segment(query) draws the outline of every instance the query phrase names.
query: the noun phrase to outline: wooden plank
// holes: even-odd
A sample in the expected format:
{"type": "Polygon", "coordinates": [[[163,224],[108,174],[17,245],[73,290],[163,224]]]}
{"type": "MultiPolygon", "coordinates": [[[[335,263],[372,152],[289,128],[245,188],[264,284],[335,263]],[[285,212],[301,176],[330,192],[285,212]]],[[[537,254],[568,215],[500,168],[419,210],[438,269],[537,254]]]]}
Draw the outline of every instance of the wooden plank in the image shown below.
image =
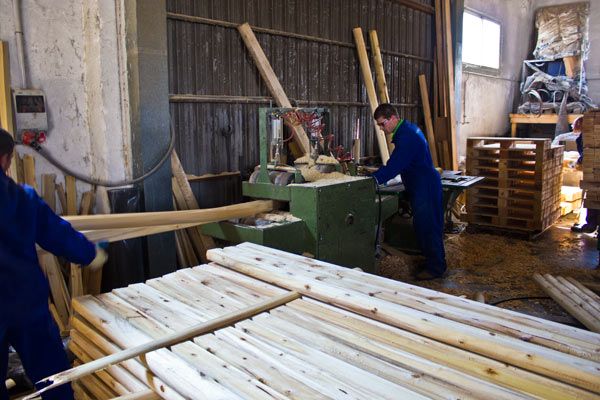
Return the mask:
{"type": "Polygon", "coordinates": [[[421,74],[419,77],[419,83],[422,103],[424,115],[426,132],[427,138],[432,159],[434,166],[439,167],[440,165],[437,156],[437,152],[433,127],[430,108],[429,103],[429,99],[427,85],[425,75],[421,74]]]}
{"type": "Polygon", "coordinates": [[[56,186],[55,179],[56,181],[56,174],[42,174],[42,196],[47,205],[51,208],[52,211],[56,211],[56,196],[55,192],[56,186]]]}
{"type": "Polygon", "coordinates": [[[38,187],[37,185],[35,173],[35,161],[34,157],[26,153],[23,158],[24,182],[26,184],[38,191],[38,187]]]}
{"type": "Polygon", "coordinates": [[[84,289],[83,284],[81,267],[76,264],[70,263],[70,290],[71,298],[75,298],[84,295],[84,289]]]}
{"type": "Polygon", "coordinates": [[[58,262],[54,255],[44,252],[38,255],[40,263],[44,270],[48,280],[53,301],[63,326],[68,327],[68,322],[71,314],[70,305],[71,299],[58,262]]]}
{"type": "MultiPolygon", "coordinates": [[[[76,368],[56,374],[44,379],[43,381],[51,381],[52,384],[37,392],[36,396],[51,388],[80,378],[102,369],[107,366],[145,354],[147,358],[152,354],[156,354],[155,350],[160,350],[164,348],[203,334],[214,331],[233,324],[241,320],[252,317],[257,314],[271,309],[299,298],[299,294],[295,292],[292,292],[276,297],[239,311],[231,313],[207,322],[196,325],[154,341],[142,344],[85,365],[79,368],[76,368]]],[[[81,302],[87,302],[86,298],[81,298],[74,303],[79,304],[81,302]]],[[[221,391],[225,396],[224,391],[213,388],[215,396],[221,391]]],[[[79,314],[84,314],[78,310],[79,314]]],[[[132,328],[132,336],[134,332],[132,328]]]]}
{"type": "Polygon", "coordinates": [[[198,182],[214,180],[223,179],[221,178],[240,177],[241,179],[241,175],[240,171],[233,171],[229,172],[223,172],[215,174],[207,173],[209,174],[204,174],[199,176],[190,174],[185,174],[186,178],[187,178],[188,182],[198,182]]]}
{"type": "MultiPolygon", "coordinates": [[[[120,364],[136,378],[157,393],[160,393],[162,398],[170,400],[181,400],[185,399],[162,380],[155,375],[137,360],[131,359],[120,364]]],[[[81,336],[86,338],[96,346],[105,355],[109,355],[121,351],[121,348],[109,341],[80,317],[77,316],[72,319],[72,328],[81,333],[81,336]]]]}
{"type": "MultiPolygon", "coordinates": [[[[377,96],[375,90],[365,44],[361,28],[358,27],[353,29],[353,33],[359,59],[360,67],[365,85],[371,111],[372,115],[378,106],[377,96]]],[[[374,121],[374,127],[380,154],[383,164],[385,165],[389,158],[389,151],[386,139],[385,134],[374,121]]]]}
{"type": "Polygon", "coordinates": [[[390,103],[389,95],[386,80],[378,37],[376,30],[370,30],[369,35],[371,48],[374,64],[379,97],[379,103],[390,103]]]}
{"type": "Polygon", "coordinates": [[[450,0],[443,0],[443,7],[444,17],[443,21],[445,33],[445,44],[446,60],[448,91],[448,109],[449,129],[448,129],[451,158],[451,164],[452,170],[457,170],[458,166],[456,133],[457,123],[456,125],[455,92],[453,46],[451,23],[451,9],[450,0]]]}
{"type": "MultiPolygon", "coordinates": [[[[238,30],[262,77],[266,85],[279,107],[292,108],[291,104],[283,88],[271,66],[261,46],[248,23],[245,23],[238,26],[238,30]]],[[[309,139],[304,129],[300,126],[293,127],[295,133],[294,140],[304,155],[308,154],[310,151],[309,139]]]]}
{"type": "MultiPolygon", "coordinates": [[[[12,100],[10,70],[9,49],[8,42],[4,41],[0,41],[0,127],[4,129],[14,137],[15,132],[13,122],[12,100]]],[[[16,181],[18,178],[17,164],[13,162],[8,172],[9,176],[16,181]]]]}
{"type": "Polygon", "coordinates": [[[56,191],[61,207],[61,215],[63,215],[67,213],[67,206],[66,193],[64,187],[62,183],[56,185],[56,191]]]}
{"type": "MultiPolygon", "coordinates": [[[[530,124],[556,124],[558,121],[558,114],[543,114],[539,115],[527,114],[509,114],[511,124],[525,123],[530,124]]],[[[583,116],[583,114],[568,114],[567,117],[569,123],[573,123],[579,117],[583,116]]]]}
{"type": "Polygon", "coordinates": [[[139,213],[130,213],[103,215],[75,216],[68,216],[64,218],[77,230],[114,229],[180,224],[201,223],[215,222],[229,219],[246,217],[273,210],[275,202],[267,200],[259,200],[216,208],[180,211],[149,212],[139,213]]]}
{"type": "Polygon", "coordinates": [[[392,325],[480,354],[536,372],[578,387],[600,393],[600,371],[597,363],[524,342],[503,334],[491,333],[487,330],[465,325],[403,306],[380,300],[357,292],[333,288],[316,280],[297,276],[291,271],[281,272],[281,269],[270,268],[255,260],[216,249],[212,249],[207,254],[210,260],[251,276],[335,305],[392,325]]]}
{"type": "Polygon", "coordinates": [[[254,249],[266,255],[273,255],[282,260],[289,260],[295,264],[316,269],[323,273],[327,272],[341,278],[350,278],[354,280],[368,283],[391,292],[404,292],[428,299],[432,299],[438,302],[455,306],[470,311],[479,312],[505,320],[542,330],[547,330],[562,337],[561,341],[583,346],[586,342],[592,351],[600,350],[600,336],[591,332],[573,327],[509,310],[479,303],[437,291],[370,274],[366,274],[330,263],[251,243],[241,243],[235,247],[246,249],[254,249]]]}
{"type": "MultiPolygon", "coordinates": [[[[239,252],[241,248],[247,256],[261,259],[265,266],[274,267],[278,265],[282,268],[289,267],[302,277],[317,279],[334,287],[342,289],[346,288],[366,295],[409,307],[468,325],[489,330],[521,339],[523,335],[527,335],[527,342],[539,344],[563,352],[594,360],[600,362],[600,355],[596,354],[600,346],[578,341],[552,332],[545,328],[529,327],[523,324],[511,321],[506,318],[492,316],[479,310],[475,303],[471,309],[447,304],[441,304],[427,296],[418,295],[410,293],[405,289],[410,285],[376,284],[369,279],[355,278],[344,271],[329,269],[321,263],[318,268],[315,263],[299,262],[289,258],[278,256],[272,256],[252,246],[235,247],[239,252]]],[[[226,253],[232,249],[225,248],[226,253]]]]}
{"type": "Polygon", "coordinates": [[[87,191],[82,194],[82,197],[80,205],[80,210],[79,215],[87,215],[92,214],[94,203],[95,192],[93,191],[87,191]]]}
{"type": "Polygon", "coordinates": [[[93,230],[87,230],[81,231],[90,241],[94,242],[105,241],[112,242],[151,235],[166,232],[174,231],[191,227],[198,225],[200,223],[190,223],[188,224],[177,224],[130,228],[107,229],[93,230]]]}
{"type": "Polygon", "coordinates": [[[65,178],[66,196],[67,204],[66,215],[77,215],[77,199],[76,182],[74,177],[66,175],[65,178]]]}

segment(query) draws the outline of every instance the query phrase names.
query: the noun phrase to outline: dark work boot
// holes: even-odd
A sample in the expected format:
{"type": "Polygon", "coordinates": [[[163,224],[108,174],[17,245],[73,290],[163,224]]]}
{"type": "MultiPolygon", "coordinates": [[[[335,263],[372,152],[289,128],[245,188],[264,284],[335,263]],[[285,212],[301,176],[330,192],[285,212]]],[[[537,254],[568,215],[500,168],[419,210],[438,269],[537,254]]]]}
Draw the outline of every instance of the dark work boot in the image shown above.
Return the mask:
{"type": "Polygon", "coordinates": [[[592,233],[596,231],[598,227],[597,225],[587,223],[582,225],[580,224],[576,224],[571,227],[571,231],[578,233],[592,233]]]}

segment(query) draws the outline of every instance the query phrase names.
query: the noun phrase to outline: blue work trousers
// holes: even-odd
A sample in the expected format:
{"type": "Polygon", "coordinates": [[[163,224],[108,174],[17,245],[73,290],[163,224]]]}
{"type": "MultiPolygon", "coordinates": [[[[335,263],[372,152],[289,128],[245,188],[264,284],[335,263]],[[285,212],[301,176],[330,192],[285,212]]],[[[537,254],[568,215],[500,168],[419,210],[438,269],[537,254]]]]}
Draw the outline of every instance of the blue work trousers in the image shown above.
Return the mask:
{"type": "MultiPolygon", "coordinates": [[[[26,373],[32,382],[36,382],[48,376],[70,368],[67,356],[63,346],[59,331],[49,311],[31,321],[5,324],[0,320],[0,400],[9,400],[8,394],[4,383],[6,378],[8,361],[8,349],[11,344],[19,355],[26,373]]],[[[67,383],[42,395],[42,400],[73,400],[73,394],[70,384],[67,383]]]]}
{"type": "Polygon", "coordinates": [[[441,190],[439,194],[434,192],[425,196],[416,196],[410,199],[413,218],[413,225],[422,253],[426,258],[426,268],[433,276],[441,276],[446,270],[445,252],[443,239],[444,235],[444,214],[443,212],[441,190]]]}

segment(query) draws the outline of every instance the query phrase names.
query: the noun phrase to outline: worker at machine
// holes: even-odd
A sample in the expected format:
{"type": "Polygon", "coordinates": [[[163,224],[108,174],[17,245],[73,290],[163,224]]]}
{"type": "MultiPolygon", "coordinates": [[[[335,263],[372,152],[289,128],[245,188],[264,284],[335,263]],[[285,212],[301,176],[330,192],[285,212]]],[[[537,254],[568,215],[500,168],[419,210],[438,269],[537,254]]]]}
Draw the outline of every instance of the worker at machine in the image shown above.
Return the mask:
{"type": "MultiPolygon", "coordinates": [[[[58,329],[53,320],[48,307],[49,285],[39,265],[36,250],[36,243],[44,249],[56,255],[61,256],[74,263],[96,268],[104,264],[107,256],[101,245],[94,245],[81,234],[73,229],[70,224],[56,215],[31,187],[18,185],[6,175],[11,163],[15,143],[7,131],[0,129],[0,310],[0,400],[8,400],[8,393],[4,384],[7,372],[8,348],[11,344],[19,355],[28,377],[34,382],[70,367],[58,329]]],[[[42,396],[44,400],[53,399],[74,399],[70,385],[63,385],[42,396]]]]}
{"type": "Polygon", "coordinates": [[[426,259],[425,265],[414,273],[416,280],[427,280],[442,277],[446,270],[446,263],[443,239],[444,219],[443,211],[442,188],[440,175],[434,167],[427,142],[421,130],[415,125],[400,118],[396,110],[390,103],[380,104],[374,112],[374,118],[378,126],[387,134],[392,134],[392,141],[395,147],[386,165],[380,168],[373,175],[379,184],[383,184],[400,174],[406,190],[412,210],[413,226],[422,252],[426,259]]]}

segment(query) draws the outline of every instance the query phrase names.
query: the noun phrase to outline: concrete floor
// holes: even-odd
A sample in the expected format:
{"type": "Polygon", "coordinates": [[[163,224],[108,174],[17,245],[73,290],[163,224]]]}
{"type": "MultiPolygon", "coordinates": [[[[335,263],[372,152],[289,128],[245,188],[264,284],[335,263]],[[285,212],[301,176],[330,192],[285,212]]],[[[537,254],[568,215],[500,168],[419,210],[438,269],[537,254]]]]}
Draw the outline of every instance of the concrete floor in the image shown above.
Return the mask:
{"type": "Polygon", "coordinates": [[[577,217],[571,214],[560,219],[555,225],[533,240],[527,240],[517,235],[503,235],[463,232],[459,234],[447,235],[445,242],[448,266],[448,272],[446,278],[416,283],[410,276],[410,272],[422,258],[405,254],[392,250],[380,260],[380,275],[456,295],[464,295],[473,300],[478,292],[483,293],[487,303],[508,308],[564,323],[582,326],[544,293],[532,278],[534,273],[546,273],[573,277],[581,282],[591,282],[600,283],[600,269],[598,269],[598,253],[595,235],[574,233],[569,230],[577,217]],[[518,300],[508,299],[523,298],[518,300]]]}

